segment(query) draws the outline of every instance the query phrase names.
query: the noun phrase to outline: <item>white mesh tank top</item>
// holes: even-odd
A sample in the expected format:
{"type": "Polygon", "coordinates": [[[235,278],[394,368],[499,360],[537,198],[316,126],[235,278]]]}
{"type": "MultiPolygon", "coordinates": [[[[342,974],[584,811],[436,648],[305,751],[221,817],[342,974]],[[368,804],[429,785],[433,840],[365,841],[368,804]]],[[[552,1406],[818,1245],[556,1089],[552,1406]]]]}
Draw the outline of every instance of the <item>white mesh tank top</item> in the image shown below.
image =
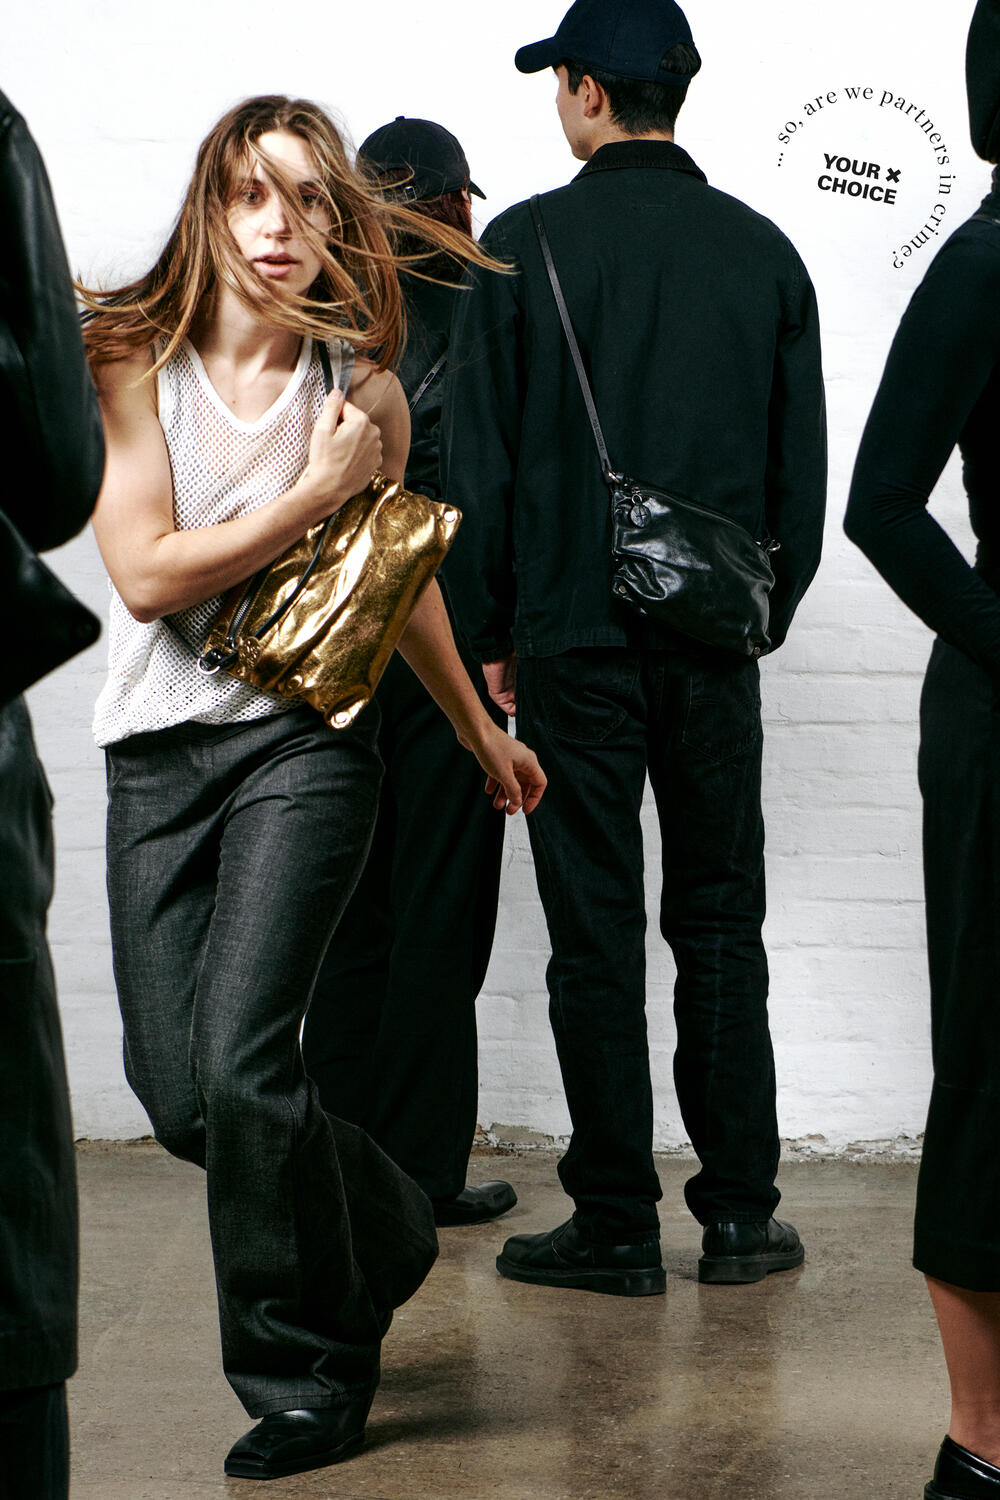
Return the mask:
{"type": "MultiPolygon", "coordinates": [[[[258,421],[245,423],[229,411],[211,384],[199,355],[187,339],[157,375],[158,415],[165,437],[172,474],[174,525],[179,530],[216,524],[245,515],[291,488],[306,465],[311,431],[326,398],[322,369],[310,339],[305,339],[298,363],[284,391],[258,421]]],[[[174,629],[163,620],[142,625],[129,612],[111,584],[109,631],[109,675],[95,708],[94,735],[100,747],[132,735],[190,721],[221,724],[255,719],[290,708],[289,700],[258,691],[223,672],[208,677],[198,670],[196,659],[222,595],[170,616],[174,629]],[[175,631],[195,648],[189,651],[175,631]]],[[[349,344],[329,344],[334,383],[347,392],[355,358],[349,344]]]]}

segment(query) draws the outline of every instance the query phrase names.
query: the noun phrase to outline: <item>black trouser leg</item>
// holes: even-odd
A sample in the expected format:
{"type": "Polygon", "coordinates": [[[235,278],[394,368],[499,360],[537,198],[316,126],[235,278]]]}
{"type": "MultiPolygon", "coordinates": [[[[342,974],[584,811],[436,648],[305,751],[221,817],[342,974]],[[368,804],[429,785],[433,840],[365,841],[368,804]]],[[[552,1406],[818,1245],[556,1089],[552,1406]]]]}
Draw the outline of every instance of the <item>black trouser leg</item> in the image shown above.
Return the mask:
{"type": "Polygon", "coordinates": [[[486,974],[494,932],[505,820],[484,794],[484,776],[473,757],[458,744],[451,725],[401,658],[395,656],[377,692],[382,719],[379,748],[385,768],[377,825],[365,869],[329,946],[315,988],[302,1039],[306,1065],[327,1110],[357,1120],[433,1199],[448,1198],[462,1190],[477,1117],[478,1083],[475,1001],[486,974]]]}
{"type": "Polygon", "coordinates": [[[637,1241],[658,1235],[657,1203],[661,1192],[652,1157],[652,1106],[645,1011],[645,919],[642,838],[639,816],[646,776],[645,698],[639,653],[596,649],[518,662],[518,732],[536,752],[549,780],[544,798],[527,822],[552,951],[547,971],[551,1020],[573,1131],[558,1173],[566,1191],[575,1201],[578,1226],[592,1237],[609,1243],[637,1241]]]}
{"type": "Polygon", "coordinates": [[[677,969],[674,1010],[677,1032],[674,1078],[682,1116],[702,1168],[684,1189],[689,1208],[699,1222],[768,1220],[780,1199],[774,1183],[779,1157],[774,1062],[767,1015],[768,967],[760,931],[765,913],[764,832],[761,804],[761,729],[758,667],[755,662],[696,661],[669,657],[660,700],[651,702],[649,772],[657,807],[662,853],[661,931],[672,950],[677,969]]]}
{"type": "Polygon", "coordinates": [[[21,697],[0,706],[0,1494],[21,1500],[65,1500],[68,1479],[64,1381],[75,1369],[77,1346],[77,1201],[73,1136],[58,1006],[46,935],[46,918],[53,880],[52,797],[35,749],[28,712],[21,697]]]}
{"type": "Polygon", "coordinates": [[[962,652],[938,640],[933,650],[922,694],[919,772],[924,805],[924,859],[934,1078],[918,1182],[913,1263],[927,1275],[975,1291],[1000,1291],[1000,1154],[997,1150],[997,1115],[1000,1092],[1000,710],[996,688],[986,673],[962,652]]]}
{"type": "Polygon", "coordinates": [[[66,1500],[69,1493],[69,1440],[65,1384],[59,1384],[32,1389],[0,1392],[0,1493],[4,1500],[66,1500]]]}

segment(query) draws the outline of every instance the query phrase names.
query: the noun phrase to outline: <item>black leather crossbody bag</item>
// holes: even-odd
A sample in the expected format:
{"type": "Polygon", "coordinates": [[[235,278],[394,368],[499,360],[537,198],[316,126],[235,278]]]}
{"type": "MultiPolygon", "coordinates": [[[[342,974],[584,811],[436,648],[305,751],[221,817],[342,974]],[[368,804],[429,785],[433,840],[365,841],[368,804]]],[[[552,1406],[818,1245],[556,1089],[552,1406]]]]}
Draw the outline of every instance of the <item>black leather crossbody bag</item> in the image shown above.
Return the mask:
{"type": "Polygon", "coordinates": [[[612,533],[612,590],[616,599],[646,617],[699,642],[747,658],[758,657],[768,649],[769,592],[775,581],[768,556],[780,545],[769,538],[759,543],[743,526],[718,512],[612,469],[587,374],[552,257],[537,195],[530,202],[536,232],[594,435],[603,477],[611,495],[612,533]]]}

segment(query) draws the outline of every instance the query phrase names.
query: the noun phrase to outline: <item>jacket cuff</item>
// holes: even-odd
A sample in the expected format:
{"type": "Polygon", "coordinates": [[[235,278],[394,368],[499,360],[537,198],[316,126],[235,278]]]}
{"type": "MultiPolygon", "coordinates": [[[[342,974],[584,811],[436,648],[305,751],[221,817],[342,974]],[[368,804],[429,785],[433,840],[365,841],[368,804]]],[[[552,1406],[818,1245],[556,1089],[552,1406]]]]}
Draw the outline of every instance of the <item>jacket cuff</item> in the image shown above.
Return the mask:
{"type": "Polygon", "coordinates": [[[484,641],[480,639],[470,644],[474,656],[480,664],[499,661],[513,654],[515,649],[512,636],[508,633],[484,641]]]}

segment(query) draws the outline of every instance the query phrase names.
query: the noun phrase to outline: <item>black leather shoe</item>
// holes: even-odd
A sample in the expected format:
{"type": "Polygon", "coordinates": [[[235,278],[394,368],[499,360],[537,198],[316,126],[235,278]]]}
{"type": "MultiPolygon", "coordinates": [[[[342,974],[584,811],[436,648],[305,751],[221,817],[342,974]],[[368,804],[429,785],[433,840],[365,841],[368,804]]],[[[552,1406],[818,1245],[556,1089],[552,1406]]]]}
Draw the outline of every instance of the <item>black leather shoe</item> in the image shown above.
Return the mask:
{"type": "Polygon", "coordinates": [[[258,1424],[235,1443],[226,1458],[224,1467],[225,1475],[266,1480],[308,1471],[342,1461],[358,1450],[363,1442],[365,1424],[374,1392],[336,1407],[321,1409],[298,1409],[267,1414],[258,1424]]]}
{"type": "Polygon", "coordinates": [[[492,1181],[476,1186],[468,1186],[452,1198],[433,1200],[434,1219],[437,1227],[447,1227],[478,1224],[492,1220],[507,1212],[517,1204],[517,1196],[512,1186],[505,1181],[492,1181]]]}
{"type": "Polygon", "coordinates": [[[549,1233],[514,1236],[508,1239],[496,1263],[499,1273],[507,1279],[528,1283],[580,1289],[620,1296],[644,1296],[662,1294],[665,1290],[665,1278],[658,1243],[612,1245],[598,1244],[583,1238],[572,1219],[549,1233]]]}
{"type": "Polygon", "coordinates": [[[768,1222],[750,1223],[717,1222],[709,1224],[704,1230],[702,1242],[703,1253],[698,1263],[698,1279],[704,1283],[748,1283],[763,1280],[768,1274],[797,1267],[804,1261],[804,1248],[795,1229],[790,1225],[772,1218],[768,1222]]]}
{"type": "Polygon", "coordinates": [[[1000,1500],[1000,1468],[978,1457],[946,1436],[943,1441],[936,1461],[933,1480],[924,1488],[925,1500],[1000,1500]]]}

